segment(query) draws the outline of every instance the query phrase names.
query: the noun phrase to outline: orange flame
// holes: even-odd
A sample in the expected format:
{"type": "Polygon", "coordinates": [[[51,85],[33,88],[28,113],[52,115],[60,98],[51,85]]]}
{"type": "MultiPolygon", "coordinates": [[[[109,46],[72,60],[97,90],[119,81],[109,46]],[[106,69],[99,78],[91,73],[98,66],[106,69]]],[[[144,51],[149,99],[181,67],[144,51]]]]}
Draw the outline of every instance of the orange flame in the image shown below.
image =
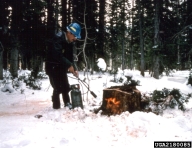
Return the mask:
{"type": "Polygon", "coordinates": [[[108,101],[107,102],[106,109],[110,110],[112,113],[117,114],[121,113],[120,105],[120,101],[116,101],[118,100],[115,98],[109,98],[104,100],[108,101]]]}

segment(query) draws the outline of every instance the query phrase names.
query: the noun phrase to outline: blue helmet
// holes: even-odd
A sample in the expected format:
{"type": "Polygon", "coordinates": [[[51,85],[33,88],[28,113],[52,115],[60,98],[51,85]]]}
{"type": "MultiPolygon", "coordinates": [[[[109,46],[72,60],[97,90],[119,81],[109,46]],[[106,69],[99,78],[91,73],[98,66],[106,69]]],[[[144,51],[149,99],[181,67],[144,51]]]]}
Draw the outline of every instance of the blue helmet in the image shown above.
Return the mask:
{"type": "Polygon", "coordinates": [[[77,39],[81,39],[81,34],[80,36],[81,32],[81,28],[79,24],[75,23],[71,23],[70,25],[66,27],[68,31],[70,31],[77,39]]]}

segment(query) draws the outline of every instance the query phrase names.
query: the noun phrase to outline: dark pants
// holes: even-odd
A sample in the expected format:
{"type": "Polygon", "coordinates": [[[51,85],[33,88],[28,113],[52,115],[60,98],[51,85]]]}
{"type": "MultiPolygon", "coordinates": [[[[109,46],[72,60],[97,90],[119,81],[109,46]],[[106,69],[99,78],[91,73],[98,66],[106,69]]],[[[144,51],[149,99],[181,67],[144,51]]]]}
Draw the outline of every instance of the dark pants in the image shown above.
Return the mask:
{"type": "Polygon", "coordinates": [[[53,88],[53,94],[52,99],[53,103],[56,102],[54,103],[59,103],[60,105],[59,96],[61,93],[62,95],[63,101],[66,106],[66,103],[70,102],[69,94],[68,94],[70,90],[70,86],[68,81],[67,72],[64,71],[66,70],[60,69],[62,68],[56,65],[52,67],[52,71],[48,74],[51,85],[53,88]]]}

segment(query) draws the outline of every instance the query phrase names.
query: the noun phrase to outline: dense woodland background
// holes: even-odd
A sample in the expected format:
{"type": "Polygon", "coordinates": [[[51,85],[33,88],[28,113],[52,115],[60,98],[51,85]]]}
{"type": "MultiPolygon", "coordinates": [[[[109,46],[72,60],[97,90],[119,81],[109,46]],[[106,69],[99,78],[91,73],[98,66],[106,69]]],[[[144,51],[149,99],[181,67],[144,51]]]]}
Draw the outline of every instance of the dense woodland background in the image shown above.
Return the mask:
{"type": "Polygon", "coordinates": [[[27,69],[32,70],[33,77],[37,77],[37,73],[43,70],[43,63],[46,59],[46,52],[49,47],[49,43],[55,32],[59,30],[65,30],[66,26],[73,22],[78,22],[82,28],[82,39],[76,42],[73,48],[75,55],[76,64],[79,70],[86,69],[92,71],[97,69],[95,61],[99,58],[104,58],[107,63],[109,70],[115,72],[118,67],[125,69],[139,69],[144,77],[144,71],[149,70],[154,78],[158,79],[162,72],[169,74],[170,70],[175,69],[182,70],[191,69],[192,59],[192,0],[1,0],[0,11],[0,79],[3,79],[3,70],[10,70],[13,77],[18,77],[18,69],[27,69]]]}

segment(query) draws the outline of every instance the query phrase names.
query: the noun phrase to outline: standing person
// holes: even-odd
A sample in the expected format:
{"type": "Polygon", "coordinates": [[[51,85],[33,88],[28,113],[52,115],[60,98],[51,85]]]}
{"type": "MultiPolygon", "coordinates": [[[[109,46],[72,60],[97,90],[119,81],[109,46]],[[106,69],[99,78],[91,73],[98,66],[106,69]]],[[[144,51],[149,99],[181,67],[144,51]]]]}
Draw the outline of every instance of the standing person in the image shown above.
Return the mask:
{"type": "Polygon", "coordinates": [[[50,48],[48,51],[46,63],[45,68],[45,70],[49,78],[51,85],[53,88],[53,93],[52,97],[53,107],[55,109],[59,109],[60,107],[60,99],[59,97],[61,93],[65,107],[69,107],[71,109],[72,107],[69,96],[70,86],[69,84],[67,75],[68,71],[72,73],[74,76],[78,77],[78,72],[75,68],[74,64],[73,63],[73,45],[72,43],[81,38],[81,29],[80,25],[76,23],[73,23],[66,27],[66,32],[62,31],[58,32],[53,38],[50,43],[50,48]]]}

